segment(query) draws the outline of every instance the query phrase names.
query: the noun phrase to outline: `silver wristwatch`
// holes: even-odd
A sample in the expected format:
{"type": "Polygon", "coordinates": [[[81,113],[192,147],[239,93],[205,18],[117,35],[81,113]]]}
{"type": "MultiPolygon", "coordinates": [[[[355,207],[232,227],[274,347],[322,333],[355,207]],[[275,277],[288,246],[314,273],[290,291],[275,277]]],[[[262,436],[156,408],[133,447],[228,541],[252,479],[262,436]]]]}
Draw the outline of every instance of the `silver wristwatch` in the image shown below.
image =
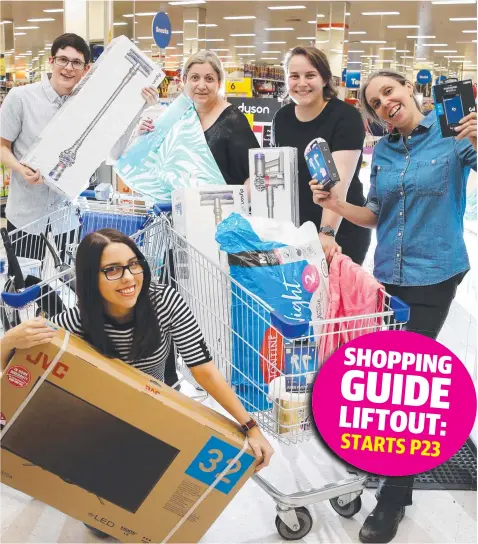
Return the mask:
{"type": "Polygon", "coordinates": [[[330,236],[335,237],[336,233],[335,233],[334,229],[328,226],[324,226],[319,228],[319,234],[322,233],[328,236],[330,236]]]}

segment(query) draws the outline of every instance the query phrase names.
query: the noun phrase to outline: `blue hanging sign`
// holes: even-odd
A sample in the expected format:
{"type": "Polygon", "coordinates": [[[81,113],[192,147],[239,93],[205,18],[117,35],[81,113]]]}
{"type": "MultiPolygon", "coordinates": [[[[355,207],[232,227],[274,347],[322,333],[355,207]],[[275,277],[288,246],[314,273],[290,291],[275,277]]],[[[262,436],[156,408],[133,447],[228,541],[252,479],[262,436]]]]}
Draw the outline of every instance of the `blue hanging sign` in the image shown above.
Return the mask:
{"type": "Polygon", "coordinates": [[[345,67],[342,71],[342,82],[346,82],[346,76],[347,70],[345,67]]]}
{"type": "Polygon", "coordinates": [[[154,41],[159,48],[164,48],[168,46],[171,40],[171,22],[167,14],[163,12],[159,12],[153,17],[152,28],[152,33],[154,41]]]}
{"type": "Polygon", "coordinates": [[[446,83],[445,82],[447,78],[445,75],[441,75],[435,79],[435,84],[438,85],[442,83],[446,83]]]}
{"type": "Polygon", "coordinates": [[[422,85],[430,83],[432,80],[432,75],[430,71],[428,70],[422,69],[424,70],[420,70],[417,74],[417,83],[422,85]]]}
{"type": "Polygon", "coordinates": [[[360,71],[351,71],[347,70],[346,75],[346,88],[352,89],[356,89],[360,87],[360,83],[361,75],[360,71]]]}

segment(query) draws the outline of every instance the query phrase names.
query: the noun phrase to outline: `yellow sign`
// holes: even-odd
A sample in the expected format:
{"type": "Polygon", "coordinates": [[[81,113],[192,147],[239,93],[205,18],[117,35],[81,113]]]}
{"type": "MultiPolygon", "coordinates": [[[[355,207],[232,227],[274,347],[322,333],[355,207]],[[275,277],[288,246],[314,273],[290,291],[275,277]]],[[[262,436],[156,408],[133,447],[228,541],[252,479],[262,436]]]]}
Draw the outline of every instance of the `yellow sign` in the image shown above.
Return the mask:
{"type": "Polygon", "coordinates": [[[239,96],[252,97],[252,78],[243,78],[245,79],[232,81],[226,80],[226,94],[229,95],[239,96]]]}
{"type": "Polygon", "coordinates": [[[4,76],[6,75],[5,66],[5,59],[3,55],[1,55],[0,58],[0,76],[4,76]]]}

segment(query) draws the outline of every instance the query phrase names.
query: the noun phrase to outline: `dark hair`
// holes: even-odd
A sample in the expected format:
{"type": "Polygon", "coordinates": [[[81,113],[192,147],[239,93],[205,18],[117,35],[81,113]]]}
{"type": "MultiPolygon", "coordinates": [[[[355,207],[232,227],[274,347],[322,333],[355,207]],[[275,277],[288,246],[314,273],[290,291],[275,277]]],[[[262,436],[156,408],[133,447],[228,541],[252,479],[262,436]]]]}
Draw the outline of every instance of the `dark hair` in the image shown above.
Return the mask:
{"type": "Polygon", "coordinates": [[[333,81],[332,74],[327,56],[320,50],[315,47],[311,46],[304,47],[300,46],[295,46],[292,50],[288,52],[285,58],[284,65],[286,73],[289,73],[289,63],[292,57],[299,55],[306,57],[309,61],[319,73],[325,84],[323,91],[324,96],[327,100],[336,97],[337,93],[333,81]]]}
{"type": "MultiPolygon", "coordinates": [[[[105,319],[103,301],[99,289],[99,282],[98,278],[102,254],[106,246],[112,243],[121,243],[127,245],[140,260],[145,258],[137,246],[128,236],[114,229],[102,229],[86,236],[78,246],[76,257],[76,291],[83,330],[85,339],[106,356],[119,357],[105,330],[105,319]]],[[[145,260],[143,275],[143,285],[134,308],[136,325],[134,329],[133,342],[129,356],[129,360],[138,360],[152,355],[158,349],[161,334],[156,315],[149,294],[149,289],[151,281],[151,269],[145,260]]]]}
{"type": "Polygon", "coordinates": [[[409,82],[413,89],[413,99],[419,111],[422,111],[421,107],[416,97],[417,91],[415,85],[406,78],[406,77],[399,73],[391,70],[380,70],[370,74],[360,90],[360,101],[366,117],[373,121],[385,126],[388,124],[385,121],[379,118],[375,111],[368,103],[366,96],[366,91],[372,80],[378,77],[388,77],[393,79],[404,86],[409,82]]]}
{"type": "Polygon", "coordinates": [[[52,45],[51,50],[51,56],[54,57],[59,49],[63,49],[67,47],[71,47],[78,51],[79,53],[83,54],[85,64],[89,64],[91,59],[91,54],[90,49],[88,45],[84,39],[76,34],[72,33],[65,33],[55,39],[52,45]]]}

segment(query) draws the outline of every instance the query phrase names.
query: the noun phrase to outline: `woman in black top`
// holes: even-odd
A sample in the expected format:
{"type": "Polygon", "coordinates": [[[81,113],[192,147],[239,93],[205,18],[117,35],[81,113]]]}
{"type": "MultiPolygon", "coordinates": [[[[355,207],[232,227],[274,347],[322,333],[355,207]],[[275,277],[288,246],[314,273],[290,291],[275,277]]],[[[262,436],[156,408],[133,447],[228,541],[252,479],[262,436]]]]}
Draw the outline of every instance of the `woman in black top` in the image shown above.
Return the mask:
{"type": "Polygon", "coordinates": [[[288,91],[293,102],[280,109],[274,118],[272,132],[274,145],[296,147],[298,151],[299,171],[299,202],[300,222],[312,221],[317,227],[323,248],[328,260],[341,250],[359,264],[363,264],[370,242],[371,235],[369,229],[355,226],[329,210],[322,210],[311,200],[309,184],[311,177],[304,158],[304,151],[311,141],[320,137],[327,141],[338,169],[341,181],[332,190],[351,203],[362,206],[365,202],[362,185],[359,179],[365,130],[361,115],[354,107],[338,99],[332,81],[332,75],[326,55],[314,47],[295,47],[286,57],[285,66],[288,91]]]}
{"type": "MultiPolygon", "coordinates": [[[[184,91],[194,102],[205,136],[208,145],[227,184],[243,184],[249,179],[248,150],[260,147],[258,142],[244,114],[235,106],[228,103],[221,95],[220,91],[224,84],[224,71],[220,60],[213,52],[205,50],[194,54],[189,58],[184,67],[183,78],[185,87],[184,91]]],[[[139,126],[139,134],[154,130],[153,121],[150,117],[143,120],[139,126]]]]}

